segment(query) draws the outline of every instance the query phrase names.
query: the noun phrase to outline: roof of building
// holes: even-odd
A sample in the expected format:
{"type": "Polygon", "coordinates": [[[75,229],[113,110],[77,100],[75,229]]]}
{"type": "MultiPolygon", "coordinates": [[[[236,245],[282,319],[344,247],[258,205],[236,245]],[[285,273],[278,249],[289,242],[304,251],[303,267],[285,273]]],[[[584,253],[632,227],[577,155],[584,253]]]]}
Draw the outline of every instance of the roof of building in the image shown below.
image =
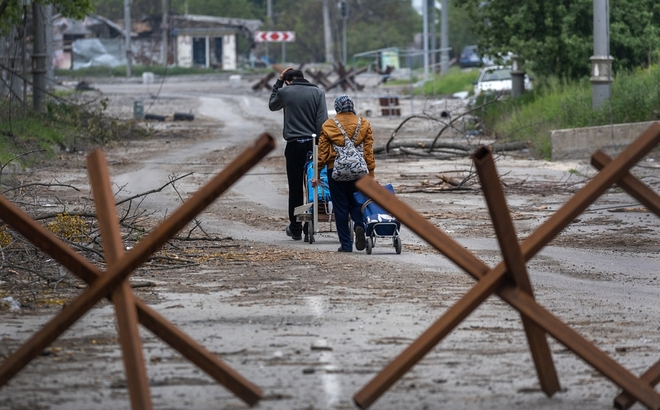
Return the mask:
{"type": "Polygon", "coordinates": [[[175,15],[171,16],[172,24],[177,27],[184,28],[190,28],[195,27],[199,28],[210,25],[214,27],[225,26],[236,28],[237,30],[246,29],[252,33],[258,30],[263,24],[262,20],[254,19],[245,19],[200,15],[188,15],[175,15]]]}

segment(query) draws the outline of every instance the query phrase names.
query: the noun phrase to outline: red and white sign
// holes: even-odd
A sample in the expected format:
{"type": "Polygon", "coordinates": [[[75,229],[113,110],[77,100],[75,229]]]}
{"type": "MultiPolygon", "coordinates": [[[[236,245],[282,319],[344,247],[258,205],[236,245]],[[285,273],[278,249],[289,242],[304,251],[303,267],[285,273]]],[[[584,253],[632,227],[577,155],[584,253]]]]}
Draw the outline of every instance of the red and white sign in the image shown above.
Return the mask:
{"type": "Polygon", "coordinates": [[[254,33],[254,42],[295,42],[295,32],[291,31],[258,31],[254,33]]]}

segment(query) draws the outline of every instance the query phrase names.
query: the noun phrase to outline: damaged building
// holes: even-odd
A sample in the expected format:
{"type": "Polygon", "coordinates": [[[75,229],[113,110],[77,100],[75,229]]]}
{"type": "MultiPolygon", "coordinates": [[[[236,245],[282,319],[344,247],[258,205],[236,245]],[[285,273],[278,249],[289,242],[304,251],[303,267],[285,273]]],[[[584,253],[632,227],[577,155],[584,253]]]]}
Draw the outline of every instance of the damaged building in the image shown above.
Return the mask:
{"type": "Polygon", "coordinates": [[[198,66],[203,67],[215,67],[227,70],[233,70],[237,68],[238,59],[237,36],[242,36],[252,41],[253,33],[259,29],[263,23],[259,20],[252,20],[193,15],[172,16],[170,21],[171,27],[171,35],[175,41],[176,65],[183,67],[198,66]]]}
{"type": "MultiPolygon", "coordinates": [[[[238,66],[239,54],[237,37],[244,37],[249,43],[247,49],[251,48],[253,35],[262,25],[261,20],[253,20],[197,15],[170,15],[168,21],[168,31],[167,64],[183,67],[211,67],[226,70],[235,70],[238,66]]],[[[58,16],[53,20],[53,67],[64,69],[77,69],[92,66],[114,66],[126,64],[126,48],[125,33],[122,29],[123,23],[116,23],[97,15],[89,15],[82,22],[58,16]]],[[[150,16],[132,24],[130,46],[134,63],[148,66],[163,64],[162,47],[161,16],[150,16]]]]}

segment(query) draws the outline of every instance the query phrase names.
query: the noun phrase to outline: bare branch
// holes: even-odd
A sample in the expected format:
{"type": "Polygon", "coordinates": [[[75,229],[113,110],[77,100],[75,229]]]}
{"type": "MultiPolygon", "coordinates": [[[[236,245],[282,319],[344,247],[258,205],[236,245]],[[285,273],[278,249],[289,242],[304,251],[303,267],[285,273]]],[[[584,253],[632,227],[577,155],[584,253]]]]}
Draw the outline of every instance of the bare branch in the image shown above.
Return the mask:
{"type": "Polygon", "coordinates": [[[116,202],[115,205],[120,205],[126,202],[134,200],[134,199],[146,196],[150,194],[162,192],[161,191],[169,185],[173,185],[177,181],[193,174],[193,172],[191,172],[176,178],[172,179],[167,183],[160,187],[155,189],[138,194],[120,201],[116,202]]]}

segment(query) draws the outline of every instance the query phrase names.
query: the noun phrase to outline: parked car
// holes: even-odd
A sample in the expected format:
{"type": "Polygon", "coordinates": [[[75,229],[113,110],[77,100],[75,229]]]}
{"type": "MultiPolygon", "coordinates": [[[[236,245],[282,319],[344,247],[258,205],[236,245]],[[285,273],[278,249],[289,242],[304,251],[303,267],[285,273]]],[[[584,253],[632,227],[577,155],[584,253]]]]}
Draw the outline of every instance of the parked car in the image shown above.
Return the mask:
{"type": "Polygon", "coordinates": [[[479,55],[477,51],[477,45],[469,45],[464,47],[459,57],[459,65],[461,68],[478,67],[482,65],[482,59],[479,55]]]}
{"type": "MultiPolygon", "coordinates": [[[[477,95],[487,92],[502,93],[510,93],[512,89],[512,85],[511,68],[507,66],[492,66],[482,68],[480,72],[477,80],[474,84],[474,94],[477,95]]],[[[527,74],[525,74],[524,81],[524,86],[527,91],[532,88],[531,80],[529,78],[527,74]]]]}

